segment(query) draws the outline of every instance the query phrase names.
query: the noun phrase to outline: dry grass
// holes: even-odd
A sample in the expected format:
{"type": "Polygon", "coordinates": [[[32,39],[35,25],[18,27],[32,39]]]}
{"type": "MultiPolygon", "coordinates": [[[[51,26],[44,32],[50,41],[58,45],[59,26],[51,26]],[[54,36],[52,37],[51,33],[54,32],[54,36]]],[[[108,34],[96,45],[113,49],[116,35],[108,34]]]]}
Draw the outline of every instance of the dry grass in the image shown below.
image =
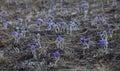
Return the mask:
{"type": "Polygon", "coordinates": [[[0,64],[6,63],[7,61],[7,57],[1,56],[0,57],[0,64]]]}

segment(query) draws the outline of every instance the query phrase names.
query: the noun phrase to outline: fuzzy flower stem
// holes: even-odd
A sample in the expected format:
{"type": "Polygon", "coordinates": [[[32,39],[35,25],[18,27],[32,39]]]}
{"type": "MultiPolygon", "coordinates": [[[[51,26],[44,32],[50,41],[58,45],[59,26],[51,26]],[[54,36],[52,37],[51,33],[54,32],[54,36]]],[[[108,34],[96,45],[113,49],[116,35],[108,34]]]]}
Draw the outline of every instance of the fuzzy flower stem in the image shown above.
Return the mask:
{"type": "Polygon", "coordinates": [[[37,59],[36,53],[36,49],[34,45],[31,45],[31,51],[35,59],[37,59]]]}
{"type": "Polygon", "coordinates": [[[55,62],[54,66],[56,67],[58,62],[60,59],[60,57],[56,57],[55,60],[55,62]]]}
{"type": "Polygon", "coordinates": [[[14,48],[17,53],[21,53],[20,52],[19,48],[15,47],[17,48],[14,48]]]}

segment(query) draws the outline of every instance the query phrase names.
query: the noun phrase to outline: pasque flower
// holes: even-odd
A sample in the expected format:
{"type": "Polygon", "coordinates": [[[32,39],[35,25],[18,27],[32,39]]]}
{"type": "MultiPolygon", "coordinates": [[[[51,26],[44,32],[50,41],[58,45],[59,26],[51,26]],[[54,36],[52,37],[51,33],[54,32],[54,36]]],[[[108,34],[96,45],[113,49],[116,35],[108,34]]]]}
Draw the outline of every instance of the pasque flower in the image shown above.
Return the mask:
{"type": "Polygon", "coordinates": [[[18,42],[18,40],[21,38],[22,34],[17,32],[12,32],[13,38],[14,36],[15,42],[19,43],[18,42]]]}
{"type": "Polygon", "coordinates": [[[41,37],[40,32],[39,34],[38,32],[36,36],[39,41],[40,39],[40,35],[41,37]]]}
{"type": "Polygon", "coordinates": [[[103,46],[104,44],[105,46],[106,42],[104,39],[100,39],[102,40],[99,40],[99,44],[103,46]]]}
{"type": "Polygon", "coordinates": [[[83,43],[89,43],[90,39],[91,38],[80,38],[80,41],[83,43]]]}
{"type": "Polygon", "coordinates": [[[101,24],[101,22],[102,21],[98,20],[97,19],[96,24],[101,24]]]}
{"type": "Polygon", "coordinates": [[[31,50],[34,51],[35,49],[35,45],[31,45],[31,50]]]}
{"type": "Polygon", "coordinates": [[[58,27],[60,31],[60,32],[64,32],[67,28],[67,26],[66,22],[62,21],[64,22],[58,22],[57,25],[58,23],[58,27]]]}
{"type": "Polygon", "coordinates": [[[87,43],[89,43],[90,39],[91,38],[87,38],[83,40],[87,43]]]}
{"type": "Polygon", "coordinates": [[[56,39],[56,41],[58,41],[64,43],[64,39],[60,36],[59,35],[56,39]]]}
{"type": "Polygon", "coordinates": [[[35,45],[31,45],[30,47],[33,55],[35,59],[37,59],[36,52],[36,46],[35,45]]]}
{"type": "Polygon", "coordinates": [[[86,49],[88,49],[90,45],[89,46],[90,38],[80,38],[81,43],[82,41],[83,49],[83,54],[85,54],[86,49]]]}
{"type": "Polygon", "coordinates": [[[102,31],[99,35],[101,36],[101,40],[99,40],[99,44],[103,47],[104,47],[105,53],[108,53],[108,34],[106,30],[102,31]]]}
{"type": "Polygon", "coordinates": [[[54,63],[55,67],[60,58],[60,52],[58,50],[53,53],[53,54],[55,58],[55,65],[54,63]]]}
{"type": "Polygon", "coordinates": [[[67,24],[65,23],[67,22],[61,22],[58,24],[63,25],[67,24]]]}
{"type": "Polygon", "coordinates": [[[27,22],[30,22],[32,20],[29,18],[25,18],[26,23],[27,22]]]}
{"type": "Polygon", "coordinates": [[[12,32],[12,35],[17,36],[18,33],[16,32],[12,32]]]}
{"type": "Polygon", "coordinates": [[[4,25],[5,28],[7,29],[7,28],[10,23],[8,20],[4,19],[2,21],[4,25]]]}
{"type": "Polygon", "coordinates": [[[42,42],[38,41],[36,42],[36,46],[41,47],[41,43],[42,42]]]}
{"type": "Polygon", "coordinates": [[[104,17],[107,21],[109,18],[109,14],[104,14],[104,17]]]}
{"type": "Polygon", "coordinates": [[[78,28],[78,26],[75,21],[70,21],[70,27],[68,31],[70,32],[70,36],[71,34],[72,36],[73,30],[77,30],[78,28]]]}
{"type": "Polygon", "coordinates": [[[114,30],[112,29],[114,28],[109,28],[109,32],[107,33],[109,33],[109,37],[112,38],[114,30]]]}
{"type": "Polygon", "coordinates": [[[50,23],[48,26],[48,30],[50,30],[54,27],[55,23],[50,23]]]}
{"type": "Polygon", "coordinates": [[[90,6],[89,5],[89,3],[87,2],[83,2],[80,6],[82,8],[90,6]]]}
{"type": "Polygon", "coordinates": [[[40,26],[41,22],[42,22],[44,21],[40,18],[39,17],[36,21],[37,26],[40,26]]]}
{"type": "Polygon", "coordinates": [[[21,35],[22,37],[21,33],[16,32],[12,32],[12,36],[13,34],[14,36],[19,38],[21,35]]]}
{"type": "Polygon", "coordinates": [[[54,57],[60,57],[60,52],[58,50],[53,53],[54,55],[54,57]]]}
{"type": "Polygon", "coordinates": [[[80,38],[80,41],[83,42],[84,42],[84,38],[80,38]]]}
{"type": "Polygon", "coordinates": [[[64,39],[60,36],[58,36],[55,41],[56,44],[58,48],[62,48],[64,43],[64,39]]]}
{"type": "Polygon", "coordinates": [[[52,18],[48,18],[48,20],[46,21],[51,22],[52,20],[52,18]]]}
{"type": "Polygon", "coordinates": [[[81,43],[82,41],[83,47],[88,48],[89,48],[89,46],[90,38],[80,38],[81,43]]]}
{"type": "Polygon", "coordinates": [[[72,21],[70,22],[70,26],[76,26],[76,23],[72,21]]]}

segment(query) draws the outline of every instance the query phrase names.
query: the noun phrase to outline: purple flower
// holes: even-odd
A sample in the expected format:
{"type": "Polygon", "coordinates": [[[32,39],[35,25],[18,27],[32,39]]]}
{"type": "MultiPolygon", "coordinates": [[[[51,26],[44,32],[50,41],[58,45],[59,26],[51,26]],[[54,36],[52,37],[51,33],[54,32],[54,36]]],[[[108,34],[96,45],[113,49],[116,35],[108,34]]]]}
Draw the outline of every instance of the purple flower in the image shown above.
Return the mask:
{"type": "Polygon", "coordinates": [[[59,41],[63,38],[60,36],[58,36],[57,39],[59,41]]]}
{"type": "Polygon", "coordinates": [[[86,16],[88,14],[88,10],[85,10],[84,13],[86,16]]]}
{"type": "Polygon", "coordinates": [[[97,35],[101,35],[101,32],[97,32],[97,35]]]}
{"type": "Polygon", "coordinates": [[[62,43],[64,43],[64,39],[60,36],[59,36],[55,39],[58,41],[62,43]]]}
{"type": "Polygon", "coordinates": [[[61,25],[65,25],[67,23],[65,22],[60,22],[61,25]]]}
{"type": "Polygon", "coordinates": [[[49,14],[52,16],[56,16],[55,15],[53,12],[49,14]]]}
{"type": "Polygon", "coordinates": [[[19,21],[19,18],[15,18],[16,21],[19,21]]]}
{"type": "Polygon", "coordinates": [[[41,44],[39,40],[36,44],[36,46],[41,46],[41,44]]]}
{"type": "Polygon", "coordinates": [[[83,42],[87,42],[87,44],[90,40],[90,38],[80,38],[80,41],[83,42]]]}
{"type": "Polygon", "coordinates": [[[25,27],[22,27],[21,30],[23,31],[25,31],[29,28],[25,27]]]}
{"type": "Polygon", "coordinates": [[[99,20],[97,20],[96,23],[99,24],[102,22],[99,20]]]}
{"type": "Polygon", "coordinates": [[[107,31],[105,29],[103,32],[103,35],[106,35],[107,33],[107,31]]]}
{"type": "Polygon", "coordinates": [[[84,2],[79,6],[82,8],[90,6],[89,5],[89,3],[85,2],[84,2]]]}
{"type": "Polygon", "coordinates": [[[35,50],[35,45],[31,45],[31,50],[35,50]]]}
{"type": "Polygon", "coordinates": [[[109,16],[109,14],[103,14],[105,15],[103,16],[108,18],[109,16]]]}
{"type": "Polygon", "coordinates": [[[22,34],[17,32],[12,32],[12,36],[13,35],[18,38],[22,36],[22,34]]]}
{"type": "Polygon", "coordinates": [[[19,33],[17,32],[12,32],[12,36],[13,35],[16,37],[18,37],[19,33]]]}
{"type": "Polygon", "coordinates": [[[25,18],[26,23],[27,22],[30,22],[31,21],[30,18],[25,18]]]}
{"type": "Polygon", "coordinates": [[[90,38],[86,38],[86,39],[83,40],[88,43],[90,40],[90,38]]]}
{"type": "Polygon", "coordinates": [[[63,13],[68,13],[68,9],[64,8],[63,11],[63,13]]]}
{"type": "Polygon", "coordinates": [[[60,57],[60,52],[58,51],[56,51],[52,54],[54,54],[54,57],[60,57]]]}
{"type": "Polygon", "coordinates": [[[111,28],[114,28],[114,25],[112,24],[111,23],[109,27],[111,28]]]}
{"type": "Polygon", "coordinates": [[[18,33],[16,32],[12,32],[12,35],[16,36],[18,33]]]}
{"type": "Polygon", "coordinates": [[[59,23],[55,23],[54,25],[55,27],[59,27],[60,24],[59,23]]]}
{"type": "Polygon", "coordinates": [[[27,47],[30,48],[31,46],[31,44],[27,44],[27,47]]]}
{"type": "Polygon", "coordinates": [[[7,12],[6,11],[2,11],[1,15],[2,17],[6,17],[7,12]]]}
{"type": "Polygon", "coordinates": [[[50,23],[48,27],[50,29],[52,29],[54,27],[54,23],[50,23]]]}
{"type": "Polygon", "coordinates": [[[82,49],[87,49],[87,45],[85,44],[83,44],[83,46],[84,48],[82,49]]]}
{"type": "Polygon", "coordinates": [[[77,24],[75,22],[71,21],[70,24],[71,26],[75,26],[77,24]]]}
{"type": "Polygon", "coordinates": [[[40,37],[40,33],[37,33],[37,35],[35,35],[39,38],[40,37]]]}
{"type": "Polygon", "coordinates": [[[41,26],[40,25],[42,21],[42,19],[38,18],[36,22],[37,26],[41,26]]]}
{"type": "Polygon", "coordinates": [[[47,22],[47,19],[45,18],[43,18],[43,22],[47,22]]]}
{"type": "Polygon", "coordinates": [[[101,45],[105,45],[106,43],[106,41],[102,39],[103,40],[99,40],[99,44],[101,45]]]}
{"type": "Polygon", "coordinates": [[[47,21],[47,22],[51,22],[52,20],[52,18],[48,18],[47,21]]]}
{"type": "Polygon", "coordinates": [[[113,28],[109,28],[109,32],[113,32],[113,28]]]}
{"type": "Polygon", "coordinates": [[[54,24],[55,23],[53,23],[49,24],[50,27],[53,28],[54,24]]]}
{"type": "Polygon", "coordinates": [[[2,14],[6,14],[7,12],[6,11],[2,11],[2,14]]]}
{"type": "Polygon", "coordinates": [[[80,38],[80,41],[83,42],[85,41],[84,38],[80,38]]]}
{"type": "Polygon", "coordinates": [[[99,14],[96,16],[99,18],[102,16],[99,14]]]}
{"type": "Polygon", "coordinates": [[[7,26],[10,24],[9,21],[5,20],[3,20],[3,24],[7,26]]]}
{"type": "Polygon", "coordinates": [[[105,19],[109,19],[109,14],[104,14],[105,19]]]}
{"type": "Polygon", "coordinates": [[[23,34],[19,33],[18,32],[17,37],[21,37],[22,35],[23,34]]]}
{"type": "Polygon", "coordinates": [[[5,17],[1,15],[0,14],[0,18],[5,19],[5,17]]]}

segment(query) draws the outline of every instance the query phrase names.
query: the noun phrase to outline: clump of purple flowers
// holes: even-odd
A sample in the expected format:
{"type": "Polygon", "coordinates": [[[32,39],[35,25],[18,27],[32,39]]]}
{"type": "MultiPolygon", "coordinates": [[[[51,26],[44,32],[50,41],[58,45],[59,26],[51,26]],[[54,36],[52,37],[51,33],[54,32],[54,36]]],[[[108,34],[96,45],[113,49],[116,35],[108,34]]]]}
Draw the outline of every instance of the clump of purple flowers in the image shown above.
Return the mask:
{"type": "Polygon", "coordinates": [[[89,49],[90,45],[89,46],[90,38],[80,38],[81,43],[82,41],[83,49],[83,54],[86,54],[86,51],[84,50],[89,49]]]}
{"type": "Polygon", "coordinates": [[[84,19],[86,19],[88,14],[88,10],[85,10],[84,13],[84,19]]]}
{"type": "Polygon", "coordinates": [[[17,32],[12,32],[12,34],[16,42],[18,43],[19,39],[21,38],[22,34],[17,32]]]}
{"type": "Polygon", "coordinates": [[[30,48],[33,55],[35,59],[37,59],[36,52],[36,46],[34,45],[28,44],[27,46],[30,48]]]}
{"type": "Polygon", "coordinates": [[[80,4],[80,8],[86,9],[84,8],[89,8],[89,3],[87,2],[82,2],[81,6],[80,4]]]}
{"type": "Polygon", "coordinates": [[[58,22],[59,28],[60,28],[60,32],[65,32],[65,31],[67,27],[67,26],[66,22],[58,22]]]}
{"type": "Polygon", "coordinates": [[[58,51],[56,51],[52,54],[54,54],[54,57],[57,57],[55,58],[60,57],[60,52],[58,51]]]}
{"type": "Polygon", "coordinates": [[[54,66],[56,66],[58,61],[59,61],[60,57],[60,52],[58,50],[53,53],[53,54],[55,58],[55,62],[54,66]]]}
{"type": "Polygon", "coordinates": [[[64,38],[63,38],[60,36],[58,36],[55,41],[55,42],[57,46],[57,48],[62,48],[64,44],[64,38]]]}
{"type": "Polygon", "coordinates": [[[42,42],[38,41],[36,43],[36,47],[37,45],[40,49],[41,47],[41,43],[42,42]]]}
{"type": "Polygon", "coordinates": [[[73,31],[79,29],[77,27],[78,25],[73,21],[70,22],[70,27],[69,32],[70,30],[70,34],[71,36],[73,31]]]}
{"type": "Polygon", "coordinates": [[[81,43],[82,42],[84,49],[90,48],[89,47],[90,38],[80,38],[81,43]]]}
{"type": "Polygon", "coordinates": [[[48,29],[46,30],[52,30],[54,28],[55,24],[56,23],[51,23],[48,25],[48,29]]]}
{"type": "Polygon", "coordinates": [[[113,36],[113,32],[114,32],[113,28],[109,28],[108,32],[109,34],[109,38],[112,38],[113,36]]]}
{"type": "Polygon", "coordinates": [[[9,21],[4,19],[3,21],[2,21],[5,28],[6,29],[9,27],[7,26],[11,23],[9,21]]]}
{"type": "Polygon", "coordinates": [[[104,47],[105,52],[107,55],[108,51],[108,35],[107,31],[102,31],[104,32],[97,32],[97,33],[101,38],[101,40],[99,40],[99,44],[104,47]]]}
{"type": "Polygon", "coordinates": [[[40,18],[39,17],[36,21],[37,26],[39,31],[40,31],[40,25],[42,24],[43,20],[40,18]]]}
{"type": "Polygon", "coordinates": [[[56,33],[60,32],[60,24],[59,23],[55,23],[53,22],[48,25],[48,29],[46,30],[52,30],[53,29],[56,33]]]}

